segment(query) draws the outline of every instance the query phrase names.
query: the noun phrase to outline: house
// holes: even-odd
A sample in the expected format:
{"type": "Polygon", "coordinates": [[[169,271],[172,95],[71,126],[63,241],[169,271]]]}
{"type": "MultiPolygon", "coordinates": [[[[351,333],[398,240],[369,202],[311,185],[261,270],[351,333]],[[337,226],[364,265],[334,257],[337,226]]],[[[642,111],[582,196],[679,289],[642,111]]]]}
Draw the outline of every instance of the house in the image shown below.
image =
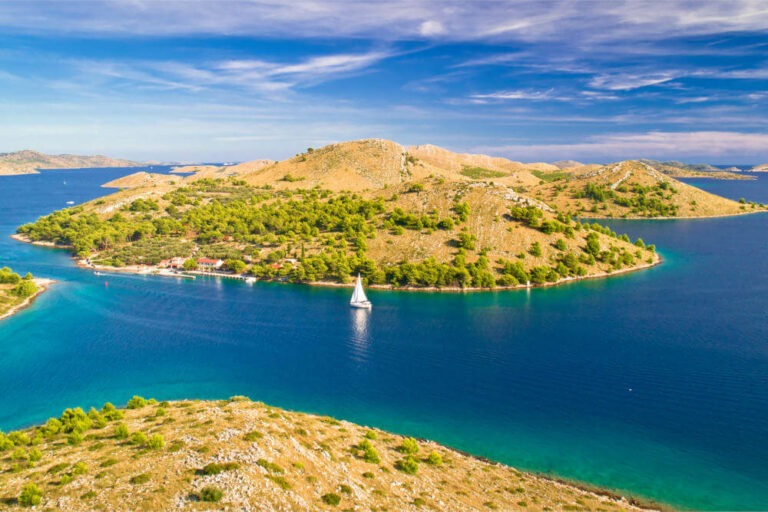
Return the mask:
{"type": "Polygon", "coordinates": [[[159,264],[160,267],[165,268],[178,269],[182,269],[186,260],[185,258],[179,257],[176,257],[168,259],[162,260],[159,264]]]}
{"type": "Polygon", "coordinates": [[[197,261],[198,267],[202,270],[206,270],[210,271],[215,270],[219,270],[222,266],[224,262],[220,259],[199,258],[197,261]]]}

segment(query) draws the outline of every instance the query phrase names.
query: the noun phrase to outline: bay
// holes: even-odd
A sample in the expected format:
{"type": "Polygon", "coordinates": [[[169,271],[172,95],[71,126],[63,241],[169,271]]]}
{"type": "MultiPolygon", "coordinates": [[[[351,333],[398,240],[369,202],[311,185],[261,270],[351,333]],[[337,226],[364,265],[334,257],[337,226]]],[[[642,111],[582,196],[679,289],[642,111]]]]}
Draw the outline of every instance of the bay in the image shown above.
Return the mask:
{"type": "MultiPolygon", "coordinates": [[[[0,428],[7,430],[40,422],[66,407],[124,403],[135,393],[161,399],[249,397],[281,407],[324,414],[436,441],[518,467],[602,486],[688,508],[756,510],[768,508],[768,339],[768,215],[678,221],[609,221],[612,229],[657,245],[665,263],[652,269],[618,277],[526,291],[455,294],[370,291],[374,311],[349,311],[349,290],[263,283],[252,284],[216,279],[180,280],[137,276],[97,275],[75,268],[66,251],[29,246],[7,238],[17,226],[65,205],[103,195],[100,184],[132,171],[127,169],[57,171],[0,178],[0,264],[59,281],[28,309],[0,324],[0,428]]],[[[732,197],[768,203],[768,176],[753,182],[694,181],[697,186],[732,197]]]]}

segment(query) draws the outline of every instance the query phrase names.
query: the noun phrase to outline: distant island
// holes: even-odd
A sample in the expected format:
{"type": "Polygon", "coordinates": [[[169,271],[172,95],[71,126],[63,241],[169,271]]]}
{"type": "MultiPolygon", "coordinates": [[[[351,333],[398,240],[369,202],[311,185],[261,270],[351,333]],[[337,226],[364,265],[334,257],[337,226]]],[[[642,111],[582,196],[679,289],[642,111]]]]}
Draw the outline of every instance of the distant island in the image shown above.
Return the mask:
{"type": "Polygon", "coordinates": [[[66,154],[58,155],[49,155],[30,150],[23,150],[18,152],[6,153],[0,153],[0,176],[5,175],[32,174],[38,173],[38,169],[98,168],[105,167],[135,167],[143,164],[127,160],[111,158],[99,155],[93,156],[83,156],[66,154]]]}
{"type": "Polygon", "coordinates": [[[30,304],[34,298],[45,290],[47,286],[54,281],[47,279],[35,278],[29,273],[23,277],[6,266],[0,269],[0,320],[8,317],[30,304]]]}
{"type": "MultiPolygon", "coordinates": [[[[452,290],[544,285],[644,268],[660,261],[652,245],[620,235],[595,223],[583,223],[537,199],[536,194],[523,192],[547,183],[552,173],[563,172],[548,164],[522,164],[480,155],[460,155],[432,146],[406,148],[387,140],[362,140],[312,149],[283,162],[261,161],[155,180],[142,173],[139,185],[42,218],[18,229],[18,237],[26,241],[51,243],[70,248],[84,266],[146,272],[160,271],[161,266],[190,271],[213,270],[300,283],[348,283],[358,272],[365,277],[367,285],[452,290]]],[[[112,187],[135,182],[136,175],[114,181],[112,187]]]]}
{"type": "Polygon", "coordinates": [[[136,396],[128,402],[127,409],[118,409],[108,402],[99,410],[66,409],[60,417],[51,418],[43,425],[0,435],[0,449],[5,455],[0,463],[0,501],[8,506],[101,510],[246,509],[256,503],[261,510],[575,510],[638,511],[658,508],[613,494],[515,470],[507,466],[467,455],[431,441],[410,438],[328,417],[286,411],[241,397],[218,401],[159,402],[136,396]]]}

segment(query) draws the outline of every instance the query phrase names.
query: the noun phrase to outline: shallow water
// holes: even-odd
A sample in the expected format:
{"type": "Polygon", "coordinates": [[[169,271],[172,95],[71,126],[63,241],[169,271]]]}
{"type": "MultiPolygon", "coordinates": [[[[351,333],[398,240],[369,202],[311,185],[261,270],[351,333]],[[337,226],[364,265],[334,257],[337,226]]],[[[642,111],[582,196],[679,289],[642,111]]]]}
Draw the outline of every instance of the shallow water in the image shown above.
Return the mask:
{"type": "MultiPolygon", "coordinates": [[[[528,291],[449,294],[370,291],[373,312],[349,310],[347,290],[202,279],[193,281],[133,276],[97,276],[74,267],[66,252],[21,244],[7,238],[18,225],[57,208],[104,194],[97,185],[131,171],[53,171],[35,175],[0,178],[0,264],[60,281],[29,309],[0,324],[0,428],[9,429],[39,422],[69,406],[124,402],[134,394],[170,399],[189,397],[222,398],[240,393],[285,408],[316,412],[434,440],[525,469],[547,472],[698,509],[768,509],[768,257],[768,215],[685,221],[612,221],[611,228],[656,244],[665,260],[662,266],[625,276],[528,291]]],[[[708,190],[768,203],[768,175],[757,182],[706,182],[708,190]]]]}

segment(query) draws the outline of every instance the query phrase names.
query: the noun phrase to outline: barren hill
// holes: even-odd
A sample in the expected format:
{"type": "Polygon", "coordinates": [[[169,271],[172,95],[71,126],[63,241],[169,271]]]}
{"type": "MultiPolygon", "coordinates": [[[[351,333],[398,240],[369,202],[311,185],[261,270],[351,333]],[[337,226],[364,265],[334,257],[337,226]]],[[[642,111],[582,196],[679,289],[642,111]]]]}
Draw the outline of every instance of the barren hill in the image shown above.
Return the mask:
{"type": "Polygon", "coordinates": [[[679,181],[668,175],[663,170],[642,161],[626,161],[595,168],[585,167],[576,169],[564,179],[543,184],[534,189],[534,196],[561,211],[576,215],[587,215],[591,217],[647,217],[651,218],[678,217],[702,217],[738,214],[765,209],[760,205],[744,204],[715,195],[679,181]]]}
{"type": "Polygon", "coordinates": [[[142,165],[139,163],[121,159],[116,159],[99,155],[93,156],[85,156],[64,154],[60,155],[48,155],[30,150],[24,150],[12,153],[0,153],[0,175],[31,174],[37,173],[39,169],[97,168],[102,167],[130,167],[142,165]]]}
{"type": "Polygon", "coordinates": [[[121,511],[150,510],[435,510],[458,511],[504,510],[643,510],[624,498],[595,492],[472,457],[427,440],[417,440],[331,418],[280,410],[239,397],[217,402],[188,401],[159,403],[135,397],[127,410],[118,410],[107,404],[101,411],[70,409],[42,426],[0,436],[0,441],[11,455],[0,460],[0,502],[6,507],[37,505],[41,508],[68,511],[98,510],[121,511]]]}
{"type": "Polygon", "coordinates": [[[102,185],[105,188],[126,188],[149,187],[166,185],[170,185],[181,181],[181,177],[164,174],[152,173],[148,173],[144,171],[141,171],[116,179],[102,185]]]}

